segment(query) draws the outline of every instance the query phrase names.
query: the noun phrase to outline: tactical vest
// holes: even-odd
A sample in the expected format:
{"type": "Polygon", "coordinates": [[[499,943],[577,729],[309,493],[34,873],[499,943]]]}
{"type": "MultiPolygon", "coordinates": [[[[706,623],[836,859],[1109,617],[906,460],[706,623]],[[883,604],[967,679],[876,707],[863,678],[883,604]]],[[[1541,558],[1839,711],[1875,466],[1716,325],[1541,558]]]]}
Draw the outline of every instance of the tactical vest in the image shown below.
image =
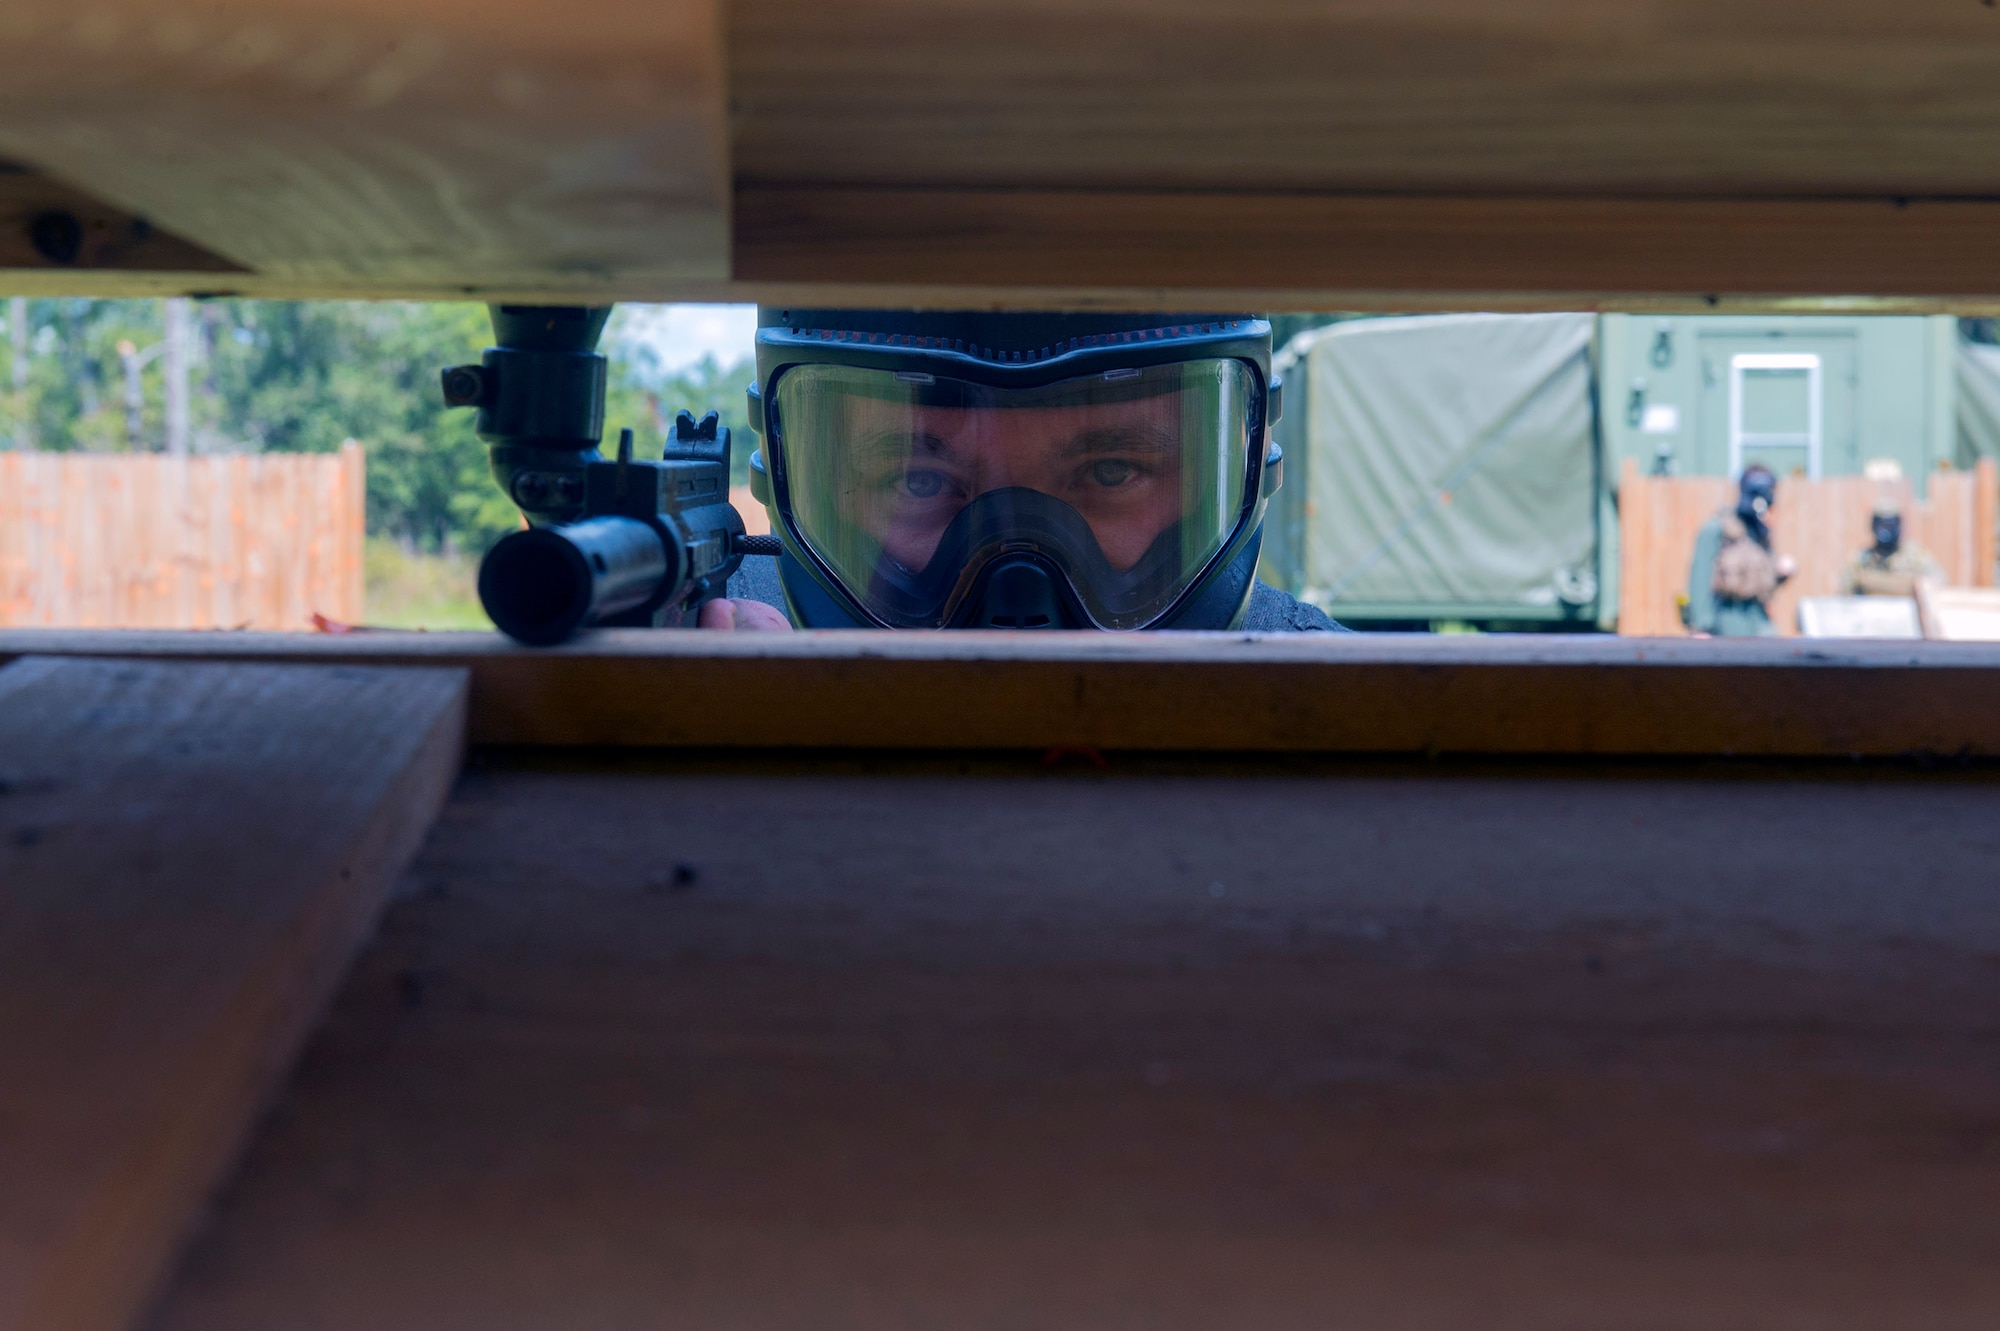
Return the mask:
{"type": "Polygon", "coordinates": [[[1731,510],[1720,516],[1721,543],[1714,563],[1711,585],[1713,592],[1721,599],[1743,602],[1767,602],[1777,588],[1779,581],[1775,559],[1772,553],[1751,537],[1743,521],[1731,510]]]}

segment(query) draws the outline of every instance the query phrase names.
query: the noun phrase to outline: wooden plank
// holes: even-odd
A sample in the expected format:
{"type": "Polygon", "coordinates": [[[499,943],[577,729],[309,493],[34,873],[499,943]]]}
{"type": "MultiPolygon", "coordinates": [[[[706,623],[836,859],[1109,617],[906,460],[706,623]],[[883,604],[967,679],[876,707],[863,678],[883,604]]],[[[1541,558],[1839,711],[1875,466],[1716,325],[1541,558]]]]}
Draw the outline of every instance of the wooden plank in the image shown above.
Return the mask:
{"type": "Polygon", "coordinates": [[[728,21],[736,177],[745,184],[1074,189],[1678,196],[1743,194],[1992,196],[2000,94],[1988,74],[2000,52],[2000,20],[1980,6],[1932,0],[1890,9],[1868,0],[1751,0],[1729,5],[1687,0],[1538,0],[1498,7],[1475,0],[1244,0],[1223,8],[1193,0],[953,0],[828,0],[805,11],[782,0],[732,0],[728,21]]]}
{"type": "Polygon", "coordinates": [[[956,755],[909,770],[841,765],[475,771],[459,789],[365,959],[167,1302],[154,1331],[710,1326],[740,1328],[1021,1327],[1705,1328],[1987,1328],[2000,1301],[2000,1083],[1990,999],[2000,941],[1991,781],[1839,773],[1353,766],[1315,775],[1043,775],[1037,763],[966,769],[956,755]]]}
{"type": "Polygon", "coordinates": [[[1992,587],[2000,576],[2000,464],[1989,458],[1979,460],[1976,466],[1974,509],[1975,570],[1974,585],[1992,587]]]}
{"type": "Polygon", "coordinates": [[[333,529],[334,586],[338,594],[323,613],[342,622],[357,623],[365,618],[366,497],[367,491],[365,451],[358,442],[350,440],[343,443],[340,454],[341,478],[339,489],[338,521],[333,529]]]}
{"type": "Polygon", "coordinates": [[[0,630],[0,658],[17,653],[453,666],[472,672],[471,739],[479,744],[655,747],[1035,750],[1072,745],[1100,750],[1384,753],[1972,756],[2000,754],[2000,713],[1991,704],[2000,648],[1975,644],[1646,639],[1541,635],[1435,638],[1423,635],[921,634],[814,632],[744,635],[628,630],[599,632],[558,650],[524,650],[491,633],[383,633],[338,635],[94,633],[0,630]]]}
{"type": "MultiPolygon", "coordinates": [[[[480,4],[389,4],[379,0],[230,0],[164,9],[148,0],[110,0],[81,15],[67,0],[11,0],[0,24],[0,152],[195,243],[248,273],[240,280],[203,279],[207,288],[269,295],[506,293],[610,296],[624,287],[727,276],[727,177],[720,23],[715,0],[611,0],[582,12],[517,0],[480,4]]],[[[7,284],[21,290],[114,289],[118,281],[77,268],[16,270],[7,284]]]]}
{"type": "Polygon", "coordinates": [[[145,217],[241,273],[221,279],[80,264],[54,272],[33,250],[4,280],[19,291],[163,291],[202,285],[267,295],[396,295],[568,300],[752,297],[788,302],[1206,305],[1259,308],[1616,307],[1782,309],[1858,300],[1875,309],[2000,309],[2000,262],[1985,243],[2000,193],[1999,20],[1972,3],[1829,0],[1803,12],[1787,0],[1543,0],[1497,8],[1471,0],[1246,0],[1242,3],[842,0],[809,6],[757,0],[618,0],[577,13],[511,0],[471,7],[449,0],[220,0],[165,15],[152,0],[102,0],[82,16],[65,0],[14,0],[0,29],[0,147],[108,216],[145,217]]]}
{"type": "Polygon", "coordinates": [[[1155,308],[1725,308],[1786,309],[1788,299],[1838,295],[1886,301],[1864,308],[1990,308],[2000,285],[1991,246],[2000,97],[1979,71],[2000,46],[2000,24],[1969,6],[1923,5],[1913,13],[1845,0],[1803,11],[1781,0],[1727,6],[1636,0],[1547,0],[1498,8],[1468,0],[1343,0],[1329,4],[1064,3],[919,5],[907,0],[838,0],[803,14],[776,0],[734,0],[730,25],[736,188],[734,274],[774,302],[829,303],[875,290],[880,303],[1151,304],[1155,308]],[[1926,88],[1921,108],[1900,90],[1926,88]]]}
{"type": "MultiPolygon", "coordinates": [[[[1728,308],[1789,308],[1786,298],[1818,296],[1925,298],[1983,308],[2000,297],[2000,260],[1986,240],[2000,220],[2000,204],[1985,201],[1872,199],[1414,196],[1212,191],[745,186],[736,193],[735,275],[754,287],[821,283],[850,288],[875,286],[935,305],[952,286],[1032,304],[1068,292],[1101,303],[1147,288],[1167,308],[1351,308],[1456,306],[1566,309],[1634,306],[1716,312],[1722,293],[1757,299],[1728,308]]],[[[1928,308],[1923,301],[1898,300],[1892,308],[1928,308]]]]}
{"type": "Polygon", "coordinates": [[[465,688],[463,672],[33,659],[0,670],[0,1017],[0,1298],[0,1326],[51,1331],[110,1331],[130,1325],[198,1218],[202,1205],[338,980],[454,780],[462,742],[465,688]]]}

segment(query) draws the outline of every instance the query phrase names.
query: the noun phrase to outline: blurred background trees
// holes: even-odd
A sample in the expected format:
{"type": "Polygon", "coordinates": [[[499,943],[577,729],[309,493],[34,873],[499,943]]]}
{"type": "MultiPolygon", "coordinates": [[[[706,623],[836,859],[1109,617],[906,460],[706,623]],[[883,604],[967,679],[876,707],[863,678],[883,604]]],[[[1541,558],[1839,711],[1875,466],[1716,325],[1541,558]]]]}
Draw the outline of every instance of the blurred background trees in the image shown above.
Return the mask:
{"type": "MultiPolygon", "coordinates": [[[[440,399],[439,370],[475,360],[492,339],[484,305],[411,303],[18,299],[8,302],[4,327],[8,374],[0,401],[0,446],[65,451],[326,452],[353,438],[368,448],[369,532],[416,552],[477,554],[519,520],[490,478],[470,411],[447,412],[440,399]],[[184,427],[172,422],[175,342],[187,385],[184,427]]],[[[737,432],[740,471],[752,446],[741,430],[750,348],[734,363],[667,369],[652,346],[629,335],[621,308],[603,342],[612,363],[606,434],[630,425],[642,450],[659,448],[677,410],[718,410],[737,432]]]]}

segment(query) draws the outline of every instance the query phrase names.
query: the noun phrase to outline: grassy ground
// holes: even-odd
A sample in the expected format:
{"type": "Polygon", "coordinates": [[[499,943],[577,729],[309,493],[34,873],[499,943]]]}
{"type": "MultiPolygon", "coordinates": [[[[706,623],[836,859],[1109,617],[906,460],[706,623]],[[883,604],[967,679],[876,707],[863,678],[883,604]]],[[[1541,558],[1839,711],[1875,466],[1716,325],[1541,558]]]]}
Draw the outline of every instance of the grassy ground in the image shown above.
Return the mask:
{"type": "Polygon", "coordinates": [[[365,623],[385,627],[441,629],[486,629],[492,627],[476,598],[476,561],[465,555],[412,553],[388,538],[369,537],[366,544],[365,567],[366,584],[365,623]]]}

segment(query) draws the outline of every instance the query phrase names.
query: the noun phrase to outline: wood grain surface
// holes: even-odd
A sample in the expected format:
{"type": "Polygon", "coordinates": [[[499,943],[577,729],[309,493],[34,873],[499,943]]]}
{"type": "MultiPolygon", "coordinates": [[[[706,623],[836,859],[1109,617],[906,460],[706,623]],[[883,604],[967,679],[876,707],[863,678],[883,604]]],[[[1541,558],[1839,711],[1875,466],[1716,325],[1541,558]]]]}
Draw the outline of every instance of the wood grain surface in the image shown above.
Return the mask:
{"type": "Polygon", "coordinates": [[[623,630],[595,632],[559,649],[524,649],[495,634],[375,632],[345,635],[160,633],[0,629],[0,659],[20,653],[460,667],[472,674],[470,738],[478,744],[643,747],[1209,751],[1408,753],[1869,756],[1961,761],[2000,755],[1997,644],[1643,639],[1555,635],[1067,634],[831,632],[735,634],[623,630]]]}
{"type": "Polygon", "coordinates": [[[1746,768],[1349,767],[1290,777],[1018,772],[942,760],[925,768],[485,769],[464,781],[151,1331],[538,1331],[542,1328],[1220,1327],[1793,1329],[1990,1327],[2000,1290],[2000,1062],[1996,788],[1990,781],[1746,768]]]}
{"type": "Polygon", "coordinates": [[[1225,6],[1196,0],[830,0],[804,7],[781,0],[730,0],[728,19],[735,175],[743,184],[992,188],[1692,196],[1994,196],[2000,189],[1993,157],[2000,93],[1990,74],[2000,50],[2000,14],[1969,0],[1917,0],[1893,7],[1865,0],[1539,0],[1497,6],[1480,0],[1244,0],[1225,6]]]}
{"type": "Polygon", "coordinates": [[[1902,309],[1987,308],[2000,290],[1992,248],[2000,92],[1987,73],[2000,49],[2000,15],[1967,0],[1885,7],[1866,0],[1546,0],[1498,6],[1474,0],[1255,0],[1220,6],[1195,0],[833,1],[803,9],[779,0],[733,0],[730,11],[736,277],[774,302],[831,303],[877,289],[877,303],[1105,304],[1161,308],[1718,308],[1725,295],[1762,309],[1809,297],[1890,298],[1902,309]]]}
{"type": "Polygon", "coordinates": [[[2000,203],[1982,199],[1648,197],[1279,193],[1256,189],[1192,191],[1017,188],[787,187],[741,185],[736,198],[734,272],[759,297],[821,304],[877,287],[877,302],[1138,305],[1169,309],[1646,308],[1706,313],[1817,308],[1807,297],[1842,297],[1823,306],[1844,311],[1986,309],[2000,292],[2000,262],[1988,240],[2000,222],[2000,203]]]}
{"type": "MultiPolygon", "coordinates": [[[[727,276],[728,191],[719,18],[714,0],[610,0],[583,11],[516,0],[472,4],[339,0],[108,0],[81,10],[63,0],[11,0],[0,23],[0,152],[250,270],[239,282],[202,278],[202,288],[279,295],[576,294],[727,276]]],[[[27,283],[45,290],[50,276],[29,272],[27,283]]]]}
{"type": "Polygon", "coordinates": [[[416,849],[459,769],[466,681],[460,671],[29,659],[0,670],[0,1106],[0,1327],[22,1331],[122,1331],[142,1309],[377,915],[392,883],[416,849]]]}
{"type": "Polygon", "coordinates": [[[1731,295],[1771,309],[1788,297],[1930,297],[1933,308],[1986,307],[2000,289],[1990,250],[2000,89],[1988,75],[2000,46],[2000,13],[1965,0],[1886,7],[1867,0],[1543,0],[1498,6],[1476,0],[1254,0],[1222,6],[1197,0],[833,1],[804,8],[778,0],[733,0],[728,14],[738,277],[783,301],[816,299],[787,283],[879,290],[877,301],[1146,304],[1159,308],[1637,307],[1697,309],[1731,295]]]}
{"type": "Polygon", "coordinates": [[[1499,6],[1477,0],[1088,0],[670,0],[619,0],[578,11],[517,0],[303,0],[277,7],[266,0],[14,0],[0,24],[0,150],[119,215],[140,216],[243,273],[225,282],[139,267],[7,268],[0,285],[37,292],[202,289],[273,295],[465,296],[553,300],[752,298],[774,303],[1286,308],[2000,309],[2000,270],[1986,241],[2000,194],[2000,13],[1972,0],[1539,0],[1499,6]]]}

